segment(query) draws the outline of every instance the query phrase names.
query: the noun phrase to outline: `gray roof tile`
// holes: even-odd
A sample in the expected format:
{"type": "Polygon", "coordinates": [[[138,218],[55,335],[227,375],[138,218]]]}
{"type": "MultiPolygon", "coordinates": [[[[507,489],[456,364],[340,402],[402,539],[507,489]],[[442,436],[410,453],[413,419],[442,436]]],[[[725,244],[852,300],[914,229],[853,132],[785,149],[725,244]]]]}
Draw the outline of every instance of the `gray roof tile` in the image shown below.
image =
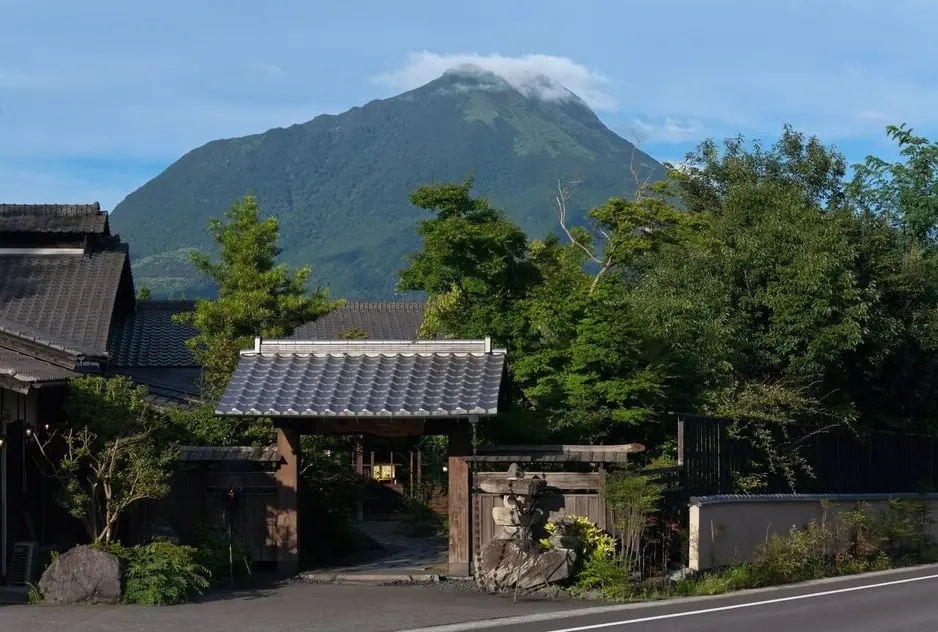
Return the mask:
{"type": "Polygon", "coordinates": [[[150,391],[160,393],[168,397],[175,397],[180,400],[198,396],[200,392],[201,376],[201,367],[117,367],[110,369],[112,373],[129,377],[136,383],[146,385],[150,391]]]}
{"type": "Polygon", "coordinates": [[[0,347],[0,375],[10,376],[21,382],[49,382],[64,381],[76,377],[77,373],[66,368],[37,359],[22,353],[0,347]]]}
{"type": "Polygon", "coordinates": [[[489,343],[480,341],[427,341],[394,344],[388,343],[369,344],[365,341],[325,343],[316,346],[316,353],[309,345],[265,340],[260,353],[243,352],[238,367],[215,411],[222,415],[328,417],[337,416],[410,417],[446,417],[472,414],[491,415],[497,412],[505,358],[504,350],[485,351],[489,343]]]}
{"type": "Polygon", "coordinates": [[[186,462],[248,461],[259,463],[279,463],[281,458],[276,446],[234,446],[230,447],[214,446],[179,446],[179,460],[186,462]]]}
{"type": "Polygon", "coordinates": [[[101,211],[99,203],[76,205],[48,204],[0,204],[0,233],[15,232],[89,234],[105,234],[109,233],[107,213],[101,211]]]}
{"type": "Polygon", "coordinates": [[[107,352],[108,334],[122,273],[129,268],[126,251],[116,250],[82,255],[59,254],[53,255],[0,255],[0,327],[12,333],[54,346],[88,355],[104,356],[107,352]]]}
{"type": "Polygon", "coordinates": [[[365,332],[369,339],[390,340],[409,340],[416,339],[418,330],[422,323],[425,303],[414,301],[346,301],[345,305],[314,321],[300,326],[287,338],[297,340],[332,340],[340,338],[350,330],[360,330],[365,332]]]}
{"type": "Polygon", "coordinates": [[[195,302],[186,300],[147,300],[137,302],[135,312],[112,329],[110,339],[111,365],[121,367],[197,367],[195,359],[185,343],[198,332],[192,327],[172,321],[175,314],[189,312],[194,309],[195,302]]]}

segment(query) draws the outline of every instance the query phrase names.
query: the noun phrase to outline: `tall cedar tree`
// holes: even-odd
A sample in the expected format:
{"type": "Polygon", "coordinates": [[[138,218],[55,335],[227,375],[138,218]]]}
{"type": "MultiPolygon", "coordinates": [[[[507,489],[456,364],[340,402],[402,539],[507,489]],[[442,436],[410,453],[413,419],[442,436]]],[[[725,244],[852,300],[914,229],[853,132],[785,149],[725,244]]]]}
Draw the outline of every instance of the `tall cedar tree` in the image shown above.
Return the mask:
{"type": "Polygon", "coordinates": [[[275,217],[262,217],[256,197],[250,193],[235,202],[222,219],[214,218],[209,222],[209,231],[219,247],[219,257],[217,261],[207,254],[195,250],[189,254],[197,269],[215,282],[218,287],[217,299],[197,299],[194,312],[177,315],[177,321],[192,325],[199,333],[186,342],[203,368],[203,395],[214,400],[221,396],[237,364],[239,351],[251,345],[253,337],[277,338],[289,335],[298,326],[324,315],[340,303],[329,300],[326,290],[321,289],[309,294],[307,283],[311,273],[310,266],[291,271],[286,264],[275,263],[281,251],[278,245],[279,225],[275,217]]]}

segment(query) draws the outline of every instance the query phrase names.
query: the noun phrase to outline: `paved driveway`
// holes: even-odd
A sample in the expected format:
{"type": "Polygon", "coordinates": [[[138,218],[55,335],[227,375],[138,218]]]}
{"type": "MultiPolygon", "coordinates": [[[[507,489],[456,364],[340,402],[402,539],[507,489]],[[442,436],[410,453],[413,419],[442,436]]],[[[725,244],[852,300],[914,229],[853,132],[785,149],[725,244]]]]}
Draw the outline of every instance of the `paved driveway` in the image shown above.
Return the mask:
{"type": "Polygon", "coordinates": [[[305,631],[356,632],[388,632],[489,618],[540,613],[585,606],[567,601],[533,600],[513,603],[511,599],[441,588],[419,587],[290,584],[273,588],[241,593],[227,598],[177,606],[155,608],[130,606],[105,607],[65,606],[0,606],[0,632],[296,632],[305,631]]]}

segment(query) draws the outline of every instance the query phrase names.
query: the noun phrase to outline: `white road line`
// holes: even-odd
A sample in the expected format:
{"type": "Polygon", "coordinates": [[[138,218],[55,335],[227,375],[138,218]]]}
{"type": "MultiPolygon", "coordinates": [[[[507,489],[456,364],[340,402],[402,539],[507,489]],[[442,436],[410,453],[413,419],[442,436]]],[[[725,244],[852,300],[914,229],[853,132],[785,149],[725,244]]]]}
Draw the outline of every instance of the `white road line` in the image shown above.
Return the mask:
{"type": "Polygon", "coordinates": [[[600,629],[686,617],[775,604],[866,590],[934,579],[938,579],[938,574],[931,575],[838,589],[752,602],[661,615],[567,628],[550,630],[545,632],[583,632],[600,629]]]}

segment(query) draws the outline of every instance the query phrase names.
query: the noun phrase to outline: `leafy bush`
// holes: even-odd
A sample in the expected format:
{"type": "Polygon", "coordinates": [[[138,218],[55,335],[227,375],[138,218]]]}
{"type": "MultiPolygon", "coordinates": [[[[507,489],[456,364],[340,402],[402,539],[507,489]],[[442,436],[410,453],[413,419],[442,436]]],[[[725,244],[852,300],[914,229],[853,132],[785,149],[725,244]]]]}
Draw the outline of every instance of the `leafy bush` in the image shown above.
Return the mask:
{"type": "MultiPolygon", "coordinates": [[[[585,560],[595,557],[610,558],[616,551],[616,539],[607,533],[587,517],[570,514],[566,516],[573,521],[574,534],[578,539],[582,556],[585,560]]],[[[548,536],[553,536],[557,530],[557,522],[551,521],[544,526],[548,536]]],[[[547,537],[539,541],[542,547],[549,550],[552,546],[547,537]]]]}
{"type": "Polygon", "coordinates": [[[124,600],[128,603],[143,605],[167,605],[183,603],[194,593],[198,594],[209,585],[210,571],[198,563],[196,549],[188,546],[177,545],[165,540],[158,539],[144,545],[126,547],[118,542],[97,545],[103,549],[116,555],[125,563],[124,578],[124,600]]]}
{"type": "Polygon", "coordinates": [[[240,577],[251,573],[252,556],[247,547],[238,539],[233,537],[229,539],[226,530],[206,525],[197,525],[193,531],[197,556],[197,562],[208,570],[214,582],[222,582],[227,580],[233,571],[235,577],[240,577]]]}
{"type": "MultiPolygon", "coordinates": [[[[618,598],[616,590],[628,584],[629,577],[624,566],[615,558],[616,548],[616,539],[586,517],[571,514],[566,516],[573,521],[573,534],[577,537],[580,549],[580,555],[574,575],[576,587],[582,590],[600,589],[609,598],[618,598]]],[[[540,540],[541,546],[547,550],[552,548],[549,538],[557,533],[557,522],[551,521],[544,526],[549,537],[540,540]]]]}
{"type": "Polygon", "coordinates": [[[774,534],[757,549],[749,561],[703,573],[673,582],[655,580],[640,582],[617,559],[598,556],[586,560],[577,578],[577,587],[599,589],[605,598],[619,600],[657,598],[667,596],[713,595],[733,591],[879,570],[935,560],[938,550],[929,535],[931,522],[924,504],[916,500],[892,500],[883,511],[876,513],[868,503],[859,503],[854,509],[839,512],[833,521],[829,517],[829,503],[824,503],[821,521],[809,523],[804,529],[792,528],[786,535],[774,534]]]}
{"type": "Polygon", "coordinates": [[[826,526],[812,523],[802,531],[793,526],[787,536],[773,534],[757,551],[750,565],[752,576],[753,587],[764,586],[823,578],[828,570],[827,550],[830,533],[826,526]]]}

